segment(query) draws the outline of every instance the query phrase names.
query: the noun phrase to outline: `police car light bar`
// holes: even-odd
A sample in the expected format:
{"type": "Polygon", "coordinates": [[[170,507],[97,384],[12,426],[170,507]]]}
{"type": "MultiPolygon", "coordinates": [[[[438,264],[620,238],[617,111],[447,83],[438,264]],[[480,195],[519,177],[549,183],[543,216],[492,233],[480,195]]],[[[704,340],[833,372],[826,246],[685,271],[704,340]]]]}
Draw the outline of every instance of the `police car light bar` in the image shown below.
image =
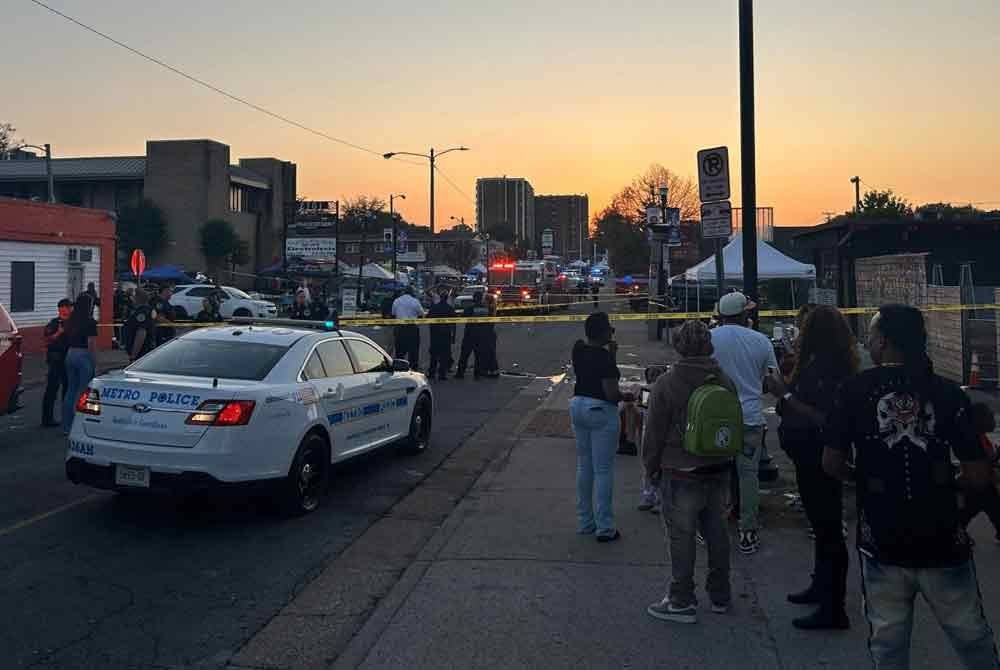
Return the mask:
{"type": "Polygon", "coordinates": [[[331,320],[319,321],[275,318],[233,317],[228,322],[233,325],[264,326],[279,326],[319,330],[330,331],[339,331],[339,325],[337,317],[331,320]]]}

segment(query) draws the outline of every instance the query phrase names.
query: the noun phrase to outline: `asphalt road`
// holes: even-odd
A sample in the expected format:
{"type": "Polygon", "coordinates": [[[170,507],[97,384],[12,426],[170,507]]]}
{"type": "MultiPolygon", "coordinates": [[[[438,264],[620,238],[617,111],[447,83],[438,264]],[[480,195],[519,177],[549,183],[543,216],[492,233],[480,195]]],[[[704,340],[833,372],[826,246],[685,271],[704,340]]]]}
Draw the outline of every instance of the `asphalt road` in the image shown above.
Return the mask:
{"type": "MultiPolygon", "coordinates": [[[[582,332],[581,324],[521,324],[498,326],[500,367],[513,373],[498,380],[450,381],[437,385],[438,407],[430,450],[414,458],[389,449],[338,467],[322,510],[302,519],[287,520],[263,503],[238,499],[179,501],[168,497],[146,498],[120,496],[69,484],[63,475],[64,440],[58,430],[37,427],[42,388],[28,390],[21,414],[0,419],[0,500],[0,616],[6,623],[0,630],[0,658],[6,668],[124,668],[219,667],[329,562],[522,389],[531,377],[562,374],[572,341],[582,332]]],[[[378,339],[386,340],[386,330],[370,332],[378,339]]]]}

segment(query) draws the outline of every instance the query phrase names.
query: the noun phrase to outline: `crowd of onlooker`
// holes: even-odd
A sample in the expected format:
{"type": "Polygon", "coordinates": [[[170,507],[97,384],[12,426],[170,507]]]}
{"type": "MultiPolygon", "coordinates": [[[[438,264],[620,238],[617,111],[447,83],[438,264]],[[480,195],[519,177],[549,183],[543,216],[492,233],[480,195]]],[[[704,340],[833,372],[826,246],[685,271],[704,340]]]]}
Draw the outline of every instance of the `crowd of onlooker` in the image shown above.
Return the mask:
{"type": "MultiPolygon", "coordinates": [[[[922,312],[906,305],[883,305],[869,324],[867,347],[875,366],[861,372],[858,342],[845,318],[835,307],[810,305],[800,312],[798,335],[784,360],[777,361],[771,339],[755,331],[749,318],[756,305],[735,291],[718,301],[716,327],[694,319],[673,330],[672,344],[680,358],[652,381],[640,437],[644,487],[640,509],[660,511],[668,541],[671,575],[668,593],[646,609],[651,616],[671,622],[694,623],[698,620],[694,559],[701,543],[709,553],[706,585],[712,613],[723,614],[731,610],[729,516],[736,518],[735,539],[739,554],[753,554],[761,547],[758,471],[763,445],[765,395],[776,398],[780,444],[794,462],[798,488],[815,539],[812,574],[806,589],[787,594],[788,602],[816,608],[792,623],[802,630],[840,630],[852,626],[845,604],[850,563],[843,512],[846,481],[851,483],[858,499],[857,557],[870,633],[869,648],[876,668],[908,668],[915,597],[924,596],[966,669],[1000,668],[994,637],[984,615],[967,525],[981,511],[986,511],[1000,536],[997,453],[987,434],[996,427],[988,406],[972,403],[961,387],[935,374],[927,350],[927,334],[922,312]]],[[[597,311],[586,320],[585,337],[574,345],[572,355],[576,384],[570,410],[577,446],[577,533],[595,535],[598,543],[620,540],[613,513],[614,455],[619,446],[620,402],[631,403],[636,399],[620,390],[615,331],[607,314],[597,311]]]]}

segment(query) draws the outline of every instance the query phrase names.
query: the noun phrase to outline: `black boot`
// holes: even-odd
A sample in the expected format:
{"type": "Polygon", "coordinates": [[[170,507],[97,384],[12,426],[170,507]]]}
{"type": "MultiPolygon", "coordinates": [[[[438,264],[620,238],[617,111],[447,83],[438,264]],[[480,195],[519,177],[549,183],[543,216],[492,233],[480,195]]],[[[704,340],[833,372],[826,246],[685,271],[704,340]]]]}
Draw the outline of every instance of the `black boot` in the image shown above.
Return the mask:
{"type": "Polygon", "coordinates": [[[822,596],[820,588],[818,587],[814,574],[813,580],[808,588],[799,592],[789,594],[787,597],[788,602],[799,605],[819,604],[822,596]]]}
{"type": "Polygon", "coordinates": [[[845,609],[842,605],[835,608],[828,606],[822,606],[815,612],[809,616],[798,618],[793,620],[793,626],[802,630],[846,630],[850,628],[850,621],[845,609]]]}

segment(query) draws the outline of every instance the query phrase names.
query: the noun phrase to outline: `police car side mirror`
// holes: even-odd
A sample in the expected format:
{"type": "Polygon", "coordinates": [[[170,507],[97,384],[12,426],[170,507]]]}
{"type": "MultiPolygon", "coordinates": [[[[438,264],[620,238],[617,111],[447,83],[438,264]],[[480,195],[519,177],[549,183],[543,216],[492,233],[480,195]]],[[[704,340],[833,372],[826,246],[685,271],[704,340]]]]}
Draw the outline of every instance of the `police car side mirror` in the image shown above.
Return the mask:
{"type": "Polygon", "coordinates": [[[407,372],[411,370],[410,364],[407,360],[403,359],[394,359],[392,363],[392,372],[407,372]]]}

